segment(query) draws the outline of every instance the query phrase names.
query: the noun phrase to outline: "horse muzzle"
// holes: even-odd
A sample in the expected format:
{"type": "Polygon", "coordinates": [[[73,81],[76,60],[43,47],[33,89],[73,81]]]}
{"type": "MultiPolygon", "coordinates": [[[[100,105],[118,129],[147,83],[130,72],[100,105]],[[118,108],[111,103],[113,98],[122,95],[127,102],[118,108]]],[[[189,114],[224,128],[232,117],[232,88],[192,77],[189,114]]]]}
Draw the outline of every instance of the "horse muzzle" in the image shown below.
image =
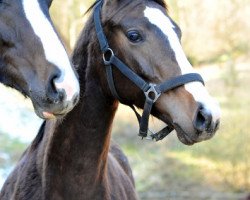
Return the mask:
{"type": "Polygon", "coordinates": [[[43,119],[51,119],[64,117],[66,114],[72,110],[79,100],[79,95],[77,94],[75,94],[71,101],[66,100],[65,92],[61,90],[60,94],[58,94],[57,98],[53,98],[53,99],[46,97],[45,98],[32,95],[30,97],[32,101],[35,111],[38,116],[43,119]]]}
{"type": "Polygon", "coordinates": [[[220,119],[214,117],[213,113],[208,109],[201,105],[200,105],[197,110],[196,116],[195,117],[193,121],[193,133],[185,131],[179,124],[175,123],[174,124],[175,129],[178,137],[181,142],[187,145],[191,145],[195,143],[210,139],[214,136],[216,132],[219,128],[220,123],[220,119]]]}

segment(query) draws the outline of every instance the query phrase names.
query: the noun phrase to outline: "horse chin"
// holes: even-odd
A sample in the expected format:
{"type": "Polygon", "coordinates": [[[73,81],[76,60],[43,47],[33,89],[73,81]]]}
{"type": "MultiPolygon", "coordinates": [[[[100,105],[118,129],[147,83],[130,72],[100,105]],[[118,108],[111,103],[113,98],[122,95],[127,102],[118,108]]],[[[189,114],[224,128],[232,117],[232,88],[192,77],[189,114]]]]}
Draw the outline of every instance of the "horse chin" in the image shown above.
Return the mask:
{"type": "Polygon", "coordinates": [[[64,117],[68,112],[62,113],[55,113],[47,111],[46,111],[43,109],[39,108],[35,108],[35,112],[37,116],[45,120],[56,119],[60,119],[64,117]]]}
{"type": "Polygon", "coordinates": [[[37,116],[45,120],[54,119],[60,119],[62,118],[73,109],[73,107],[67,106],[63,106],[63,108],[56,106],[56,108],[51,108],[51,106],[45,107],[38,106],[38,105],[33,103],[34,109],[37,116]]]}
{"type": "Polygon", "coordinates": [[[178,139],[179,139],[179,141],[186,145],[190,145],[189,146],[194,144],[198,142],[198,141],[193,140],[189,135],[189,134],[184,131],[178,124],[174,124],[174,127],[176,131],[178,139]]]}
{"type": "Polygon", "coordinates": [[[170,117],[166,115],[162,114],[158,113],[160,112],[155,111],[154,114],[156,117],[162,121],[170,126],[171,126],[176,130],[177,136],[180,142],[181,142],[186,145],[190,145],[189,146],[194,144],[198,142],[200,141],[196,141],[191,138],[188,133],[187,133],[177,124],[172,122],[172,120],[170,120],[170,117]]]}
{"type": "Polygon", "coordinates": [[[79,100],[80,99],[76,99],[74,102],[68,101],[55,102],[55,103],[48,101],[47,100],[47,99],[42,97],[34,96],[29,95],[30,98],[32,102],[36,115],[41,118],[46,120],[49,119],[60,119],[62,118],[72,110],[78,102],[79,100]]]}
{"type": "Polygon", "coordinates": [[[188,145],[192,145],[196,143],[211,139],[215,134],[216,130],[210,131],[212,132],[206,132],[208,131],[201,132],[197,130],[193,134],[185,132],[178,124],[174,124],[174,127],[177,133],[177,136],[178,138],[183,144],[188,145]]]}

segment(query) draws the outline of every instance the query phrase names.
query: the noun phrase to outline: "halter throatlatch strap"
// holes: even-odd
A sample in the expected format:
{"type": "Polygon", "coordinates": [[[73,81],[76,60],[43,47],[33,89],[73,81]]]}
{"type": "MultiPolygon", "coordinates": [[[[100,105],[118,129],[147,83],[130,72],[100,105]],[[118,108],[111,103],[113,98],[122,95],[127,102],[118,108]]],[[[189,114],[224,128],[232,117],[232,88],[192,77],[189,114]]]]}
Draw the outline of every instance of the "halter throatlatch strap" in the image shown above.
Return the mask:
{"type": "Polygon", "coordinates": [[[198,81],[204,84],[202,77],[196,73],[191,73],[178,76],[164,82],[160,84],[152,84],[145,81],[133,71],[117,57],[115,55],[112,49],[110,48],[103,30],[100,17],[101,13],[102,1],[96,4],[94,11],[94,20],[97,37],[99,42],[100,48],[103,54],[103,59],[106,70],[107,79],[110,90],[113,96],[121,102],[123,102],[119,96],[116,90],[113,77],[112,68],[114,66],[124,75],[130,80],[138,87],[144,92],[146,98],[142,115],[141,117],[133,105],[129,105],[135,113],[139,123],[140,127],[139,131],[139,135],[143,138],[148,136],[148,132],[150,131],[150,138],[157,141],[161,140],[174,130],[172,127],[167,126],[160,131],[156,133],[152,133],[148,128],[148,123],[151,112],[153,105],[157,100],[160,96],[163,93],[183,85],[190,82],[198,81]]]}

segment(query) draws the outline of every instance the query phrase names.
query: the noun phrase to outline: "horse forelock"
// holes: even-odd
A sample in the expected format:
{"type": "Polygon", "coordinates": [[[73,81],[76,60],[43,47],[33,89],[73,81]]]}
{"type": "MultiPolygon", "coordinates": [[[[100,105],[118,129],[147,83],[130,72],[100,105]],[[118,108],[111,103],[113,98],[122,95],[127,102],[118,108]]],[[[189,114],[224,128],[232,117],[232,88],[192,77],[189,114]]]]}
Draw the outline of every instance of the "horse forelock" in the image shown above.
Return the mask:
{"type": "MultiPolygon", "coordinates": [[[[109,4],[112,6],[112,5],[116,6],[115,5],[115,1],[118,1],[118,7],[117,7],[110,13],[104,12],[105,18],[106,20],[104,21],[108,22],[110,20],[115,18],[117,13],[119,13],[122,9],[123,13],[128,13],[125,11],[131,9],[131,6],[127,6],[133,3],[132,7],[136,7],[139,4],[151,2],[154,2],[158,4],[164,8],[166,11],[167,9],[167,5],[164,0],[136,0],[138,1],[130,0],[113,0],[114,2],[114,3],[109,4]]],[[[102,2],[103,4],[109,1],[113,1],[111,0],[96,0],[87,10],[84,14],[85,15],[86,15],[91,11],[93,11],[94,7],[99,3],[102,2]]],[[[91,35],[89,34],[80,34],[80,38],[78,40],[75,50],[78,51],[81,49],[81,44],[84,39],[83,37],[87,37],[91,35]]],[[[90,29],[94,28],[94,23],[89,23],[87,22],[85,26],[84,31],[85,32],[88,30],[86,29],[90,29]]],[[[92,17],[90,17],[88,21],[93,21],[93,13],[92,13],[92,17]]],[[[74,60],[78,59],[76,55],[75,57],[73,53],[73,63],[74,61],[74,60]]],[[[121,18],[121,17],[122,16],[118,17],[121,18]]]]}
{"type": "MultiPolygon", "coordinates": [[[[140,2],[154,2],[158,4],[166,9],[168,9],[168,7],[165,1],[166,0],[143,0],[140,2]]],[[[100,2],[105,2],[109,0],[96,0],[87,10],[85,13],[86,14],[90,12],[95,6],[97,4],[100,2]]],[[[121,6],[124,6],[124,2],[128,2],[125,4],[128,4],[132,2],[136,2],[133,0],[123,0],[118,2],[121,2],[121,6]]],[[[138,0],[137,2],[139,2],[138,0]]]]}
{"type": "MultiPolygon", "coordinates": [[[[93,13],[92,13],[85,25],[85,26],[76,43],[76,45],[72,54],[72,61],[73,65],[75,65],[79,74],[81,74],[81,77],[86,77],[82,75],[82,73],[86,74],[87,62],[86,56],[88,56],[88,47],[93,45],[98,46],[97,40],[93,39],[95,32],[94,30],[93,13]]],[[[118,12],[126,13],[130,9],[137,6],[139,4],[146,4],[152,2],[154,2],[166,9],[167,9],[167,6],[164,0],[136,0],[138,1],[130,0],[120,0],[118,4],[118,10],[117,8],[112,11],[114,12],[108,13],[104,13],[106,19],[104,23],[105,23],[103,27],[104,29],[106,23],[109,23],[109,20],[112,19],[121,18],[121,16],[117,16],[118,12]]],[[[98,0],[93,3],[85,13],[85,15],[89,14],[99,2],[103,2],[104,3],[110,0],[98,0]]],[[[108,4],[112,6],[115,4],[108,4]]],[[[82,90],[85,87],[81,87],[82,90]]]]}

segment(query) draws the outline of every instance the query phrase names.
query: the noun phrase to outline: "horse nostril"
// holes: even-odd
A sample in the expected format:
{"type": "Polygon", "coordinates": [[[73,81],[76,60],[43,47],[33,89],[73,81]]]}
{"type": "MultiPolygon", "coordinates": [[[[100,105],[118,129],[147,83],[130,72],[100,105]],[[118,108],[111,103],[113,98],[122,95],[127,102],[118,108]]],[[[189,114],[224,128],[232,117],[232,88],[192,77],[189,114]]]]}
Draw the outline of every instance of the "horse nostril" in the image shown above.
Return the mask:
{"type": "Polygon", "coordinates": [[[58,78],[56,76],[52,78],[50,82],[51,92],[53,92],[57,93],[57,89],[55,84],[55,80],[58,78]]]}
{"type": "Polygon", "coordinates": [[[202,106],[201,105],[197,113],[196,117],[194,121],[194,126],[197,130],[202,132],[204,131],[208,131],[210,128],[212,120],[212,116],[211,112],[202,106]]]}
{"type": "Polygon", "coordinates": [[[65,91],[63,90],[57,90],[57,94],[58,92],[56,99],[55,97],[55,101],[53,101],[57,104],[61,102],[63,102],[63,99],[64,101],[66,94],[65,96],[65,91]]]}
{"type": "Polygon", "coordinates": [[[56,84],[60,78],[60,74],[59,73],[55,73],[57,74],[54,74],[50,77],[48,86],[47,91],[48,100],[52,103],[54,104],[58,104],[64,100],[66,95],[65,96],[65,91],[57,88],[56,85],[56,84]]]}

